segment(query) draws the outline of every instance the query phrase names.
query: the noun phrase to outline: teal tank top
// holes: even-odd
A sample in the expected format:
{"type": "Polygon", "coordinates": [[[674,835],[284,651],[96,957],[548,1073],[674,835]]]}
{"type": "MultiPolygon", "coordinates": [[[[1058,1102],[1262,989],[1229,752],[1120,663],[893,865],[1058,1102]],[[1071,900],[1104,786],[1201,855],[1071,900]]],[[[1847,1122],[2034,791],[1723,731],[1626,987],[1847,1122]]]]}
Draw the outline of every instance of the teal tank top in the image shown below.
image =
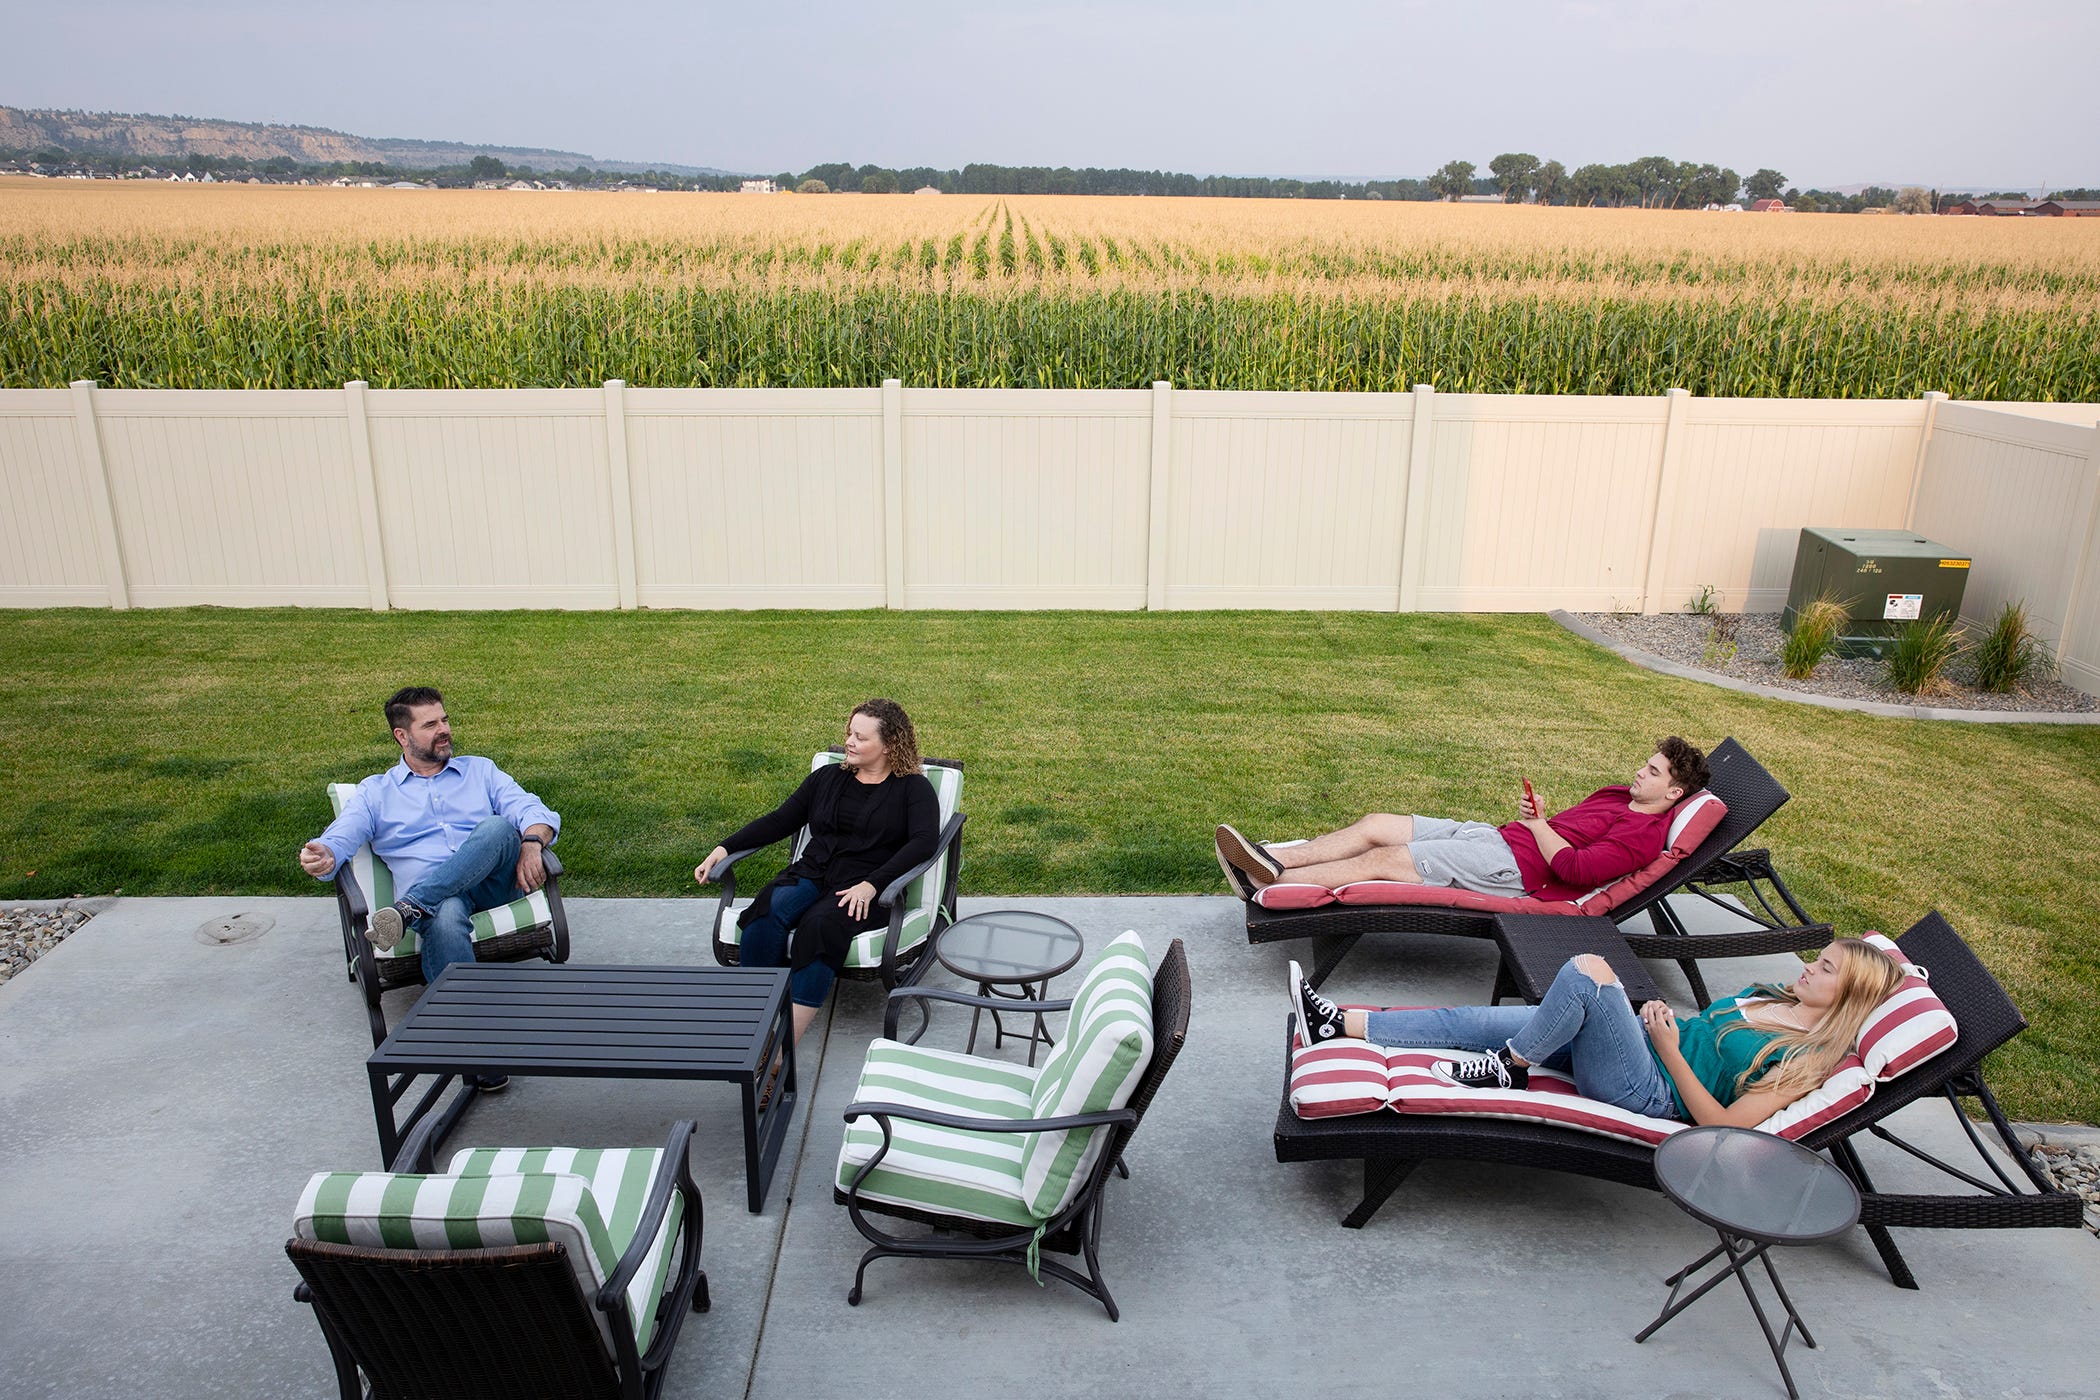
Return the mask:
{"type": "MultiPolygon", "coordinates": [[[[1728,1026],[1745,1024],[1739,1001],[1755,998],[1755,988],[1745,988],[1734,996],[1716,1001],[1699,1014],[1679,1022],[1680,1049],[1695,1078],[1725,1107],[1737,1099],[1736,1080],[1779,1033],[1754,1026],[1722,1036],[1728,1026]]],[[[1686,1118],[1690,1116],[1675,1085],[1651,1042],[1651,1058],[1669,1086],[1677,1117],[1686,1118]]],[[[1768,1071],[1776,1060],[1764,1066],[1768,1071]]]]}

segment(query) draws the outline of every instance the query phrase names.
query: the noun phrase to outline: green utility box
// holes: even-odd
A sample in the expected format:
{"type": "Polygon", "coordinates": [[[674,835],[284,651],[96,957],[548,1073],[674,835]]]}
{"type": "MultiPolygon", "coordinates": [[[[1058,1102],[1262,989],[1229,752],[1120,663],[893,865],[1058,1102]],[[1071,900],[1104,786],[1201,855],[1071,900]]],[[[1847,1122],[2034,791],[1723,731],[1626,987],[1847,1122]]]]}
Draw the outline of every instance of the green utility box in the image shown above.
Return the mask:
{"type": "Polygon", "coordinates": [[[1823,595],[1835,598],[1847,609],[1848,619],[1836,643],[1836,653],[1849,656],[1880,655],[1895,632],[1909,621],[1944,615],[1958,618],[1971,557],[1907,531],[1806,528],[1801,533],[1781,625],[1791,631],[1797,613],[1823,595]]]}

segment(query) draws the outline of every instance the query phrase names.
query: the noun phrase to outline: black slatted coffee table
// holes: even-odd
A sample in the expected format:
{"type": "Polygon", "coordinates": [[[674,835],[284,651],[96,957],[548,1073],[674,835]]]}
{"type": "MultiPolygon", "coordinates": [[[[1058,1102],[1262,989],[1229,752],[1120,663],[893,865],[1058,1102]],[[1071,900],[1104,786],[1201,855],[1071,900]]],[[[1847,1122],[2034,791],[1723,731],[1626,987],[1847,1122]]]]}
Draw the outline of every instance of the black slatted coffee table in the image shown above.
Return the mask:
{"type": "Polygon", "coordinates": [[[1574,956],[1589,953],[1603,957],[1612,967],[1636,1011],[1645,1002],[1662,996],[1640,957],[1629,946],[1615,923],[1607,917],[1595,916],[1505,913],[1496,916],[1491,927],[1502,956],[1491,1001],[1498,1004],[1508,995],[1518,995],[1531,1004],[1539,1003],[1564,965],[1574,956]]]}
{"type": "Polygon", "coordinates": [[[441,1115],[430,1132],[431,1154],[478,1094],[472,1077],[595,1077],[726,1081],[739,1085],[742,1101],[749,1210],[759,1213],[798,1097],[786,969],[459,963],[446,969],[367,1061],[383,1163],[392,1170],[406,1140],[434,1109],[441,1115]],[[419,1077],[436,1076],[403,1121],[396,1109],[419,1077]],[[768,1103],[759,1105],[766,1067],[778,1056],[784,1064],[768,1103]],[[440,1108],[445,1092],[457,1080],[460,1089],[440,1108]]]}

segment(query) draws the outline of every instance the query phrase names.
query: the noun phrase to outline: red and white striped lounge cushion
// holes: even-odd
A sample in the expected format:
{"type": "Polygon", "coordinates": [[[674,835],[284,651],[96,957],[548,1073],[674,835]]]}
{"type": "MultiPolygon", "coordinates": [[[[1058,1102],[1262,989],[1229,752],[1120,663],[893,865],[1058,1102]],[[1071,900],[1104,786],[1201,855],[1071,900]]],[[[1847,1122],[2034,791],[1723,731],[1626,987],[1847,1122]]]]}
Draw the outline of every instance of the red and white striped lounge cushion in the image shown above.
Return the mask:
{"type": "Polygon", "coordinates": [[[1895,942],[1879,932],[1869,931],[1862,938],[1904,966],[1907,975],[1897,989],[1863,1023],[1858,1049],[1866,1070],[1878,1081],[1888,1081],[1941,1053],[1956,1042],[1959,1030],[1951,1013],[1929,986],[1927,970],[1909,961],[1895,942]]]}
{"type": "Polygon", "coordinates": [[[1489,913],[1516,912],[1600,916],[1619,906],[1659,881],[1708,837],[1727,814],[1725,803],[1709,791],[1703,790],[1680,802],[1674,812],[1662,854],[1641,869],[1568,902],[1490,895],[1460,889],[1389,881],[1362,881],[1332,889],[1314,884],[1278,882],[1257,891],[1253,901],[1268,910],[1308,909],[1335,903],[1347,905],[1407,905],[1454,908],[1489,913]]]}
{"type": "MultiPolygon", "coordinates": [[[[1300,1118],[1353,1115],[1390,1108],[1399,1113],[1483,1116],[1551,1124],[1652,1146],[1687,1123],[1636,1114],[1578,1095],[1568,1075],[1534,1066],[1526,1091],[1473,1089],[1453,1085],[1432,1071],[1435,1063],[1460,1053],[1450,1050],[1382,1048],[1358,1038],[1294,1048],[1288,1088],[1289,1103],[1300,1118]]],[[[1759,1129],[1790,1139],[1801,1137],[1868,1102],[1875,1083],[1856,1054],[1847,1058],[1822,1086],[1759,1124],[1759,1129]]]]}

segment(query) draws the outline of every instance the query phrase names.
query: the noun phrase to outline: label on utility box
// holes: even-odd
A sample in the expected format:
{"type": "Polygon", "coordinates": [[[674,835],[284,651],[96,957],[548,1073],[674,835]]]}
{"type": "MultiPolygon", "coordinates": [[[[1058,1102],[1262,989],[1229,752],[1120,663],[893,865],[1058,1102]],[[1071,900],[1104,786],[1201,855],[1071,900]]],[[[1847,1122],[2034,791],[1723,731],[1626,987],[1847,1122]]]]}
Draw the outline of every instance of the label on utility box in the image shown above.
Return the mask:
{"type": "Polygon", "coordinates": [[[1883,620],[1916,620],[1921,618],[1923,594],[1887,594],[1883,620]]]}
{"type": "Polygon", "coordinates": [[[1940,559],[1937,567],[1945,569],[1967,569],[1971,567],[1971,561],[1967,559],[1940,559]]]}

